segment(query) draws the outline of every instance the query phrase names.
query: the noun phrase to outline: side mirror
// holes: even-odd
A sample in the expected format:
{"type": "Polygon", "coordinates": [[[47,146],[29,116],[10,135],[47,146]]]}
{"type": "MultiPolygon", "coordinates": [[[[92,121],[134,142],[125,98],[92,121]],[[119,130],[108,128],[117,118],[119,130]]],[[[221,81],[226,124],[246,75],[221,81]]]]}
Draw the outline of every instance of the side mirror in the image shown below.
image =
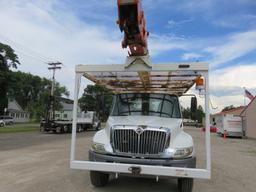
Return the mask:
{"type": "Polygon", "coordinates": [[[196,120],[197,106],[197,98],[196,97],[192,97],[191,100],[191,118],[192,120],[196,120]]]}

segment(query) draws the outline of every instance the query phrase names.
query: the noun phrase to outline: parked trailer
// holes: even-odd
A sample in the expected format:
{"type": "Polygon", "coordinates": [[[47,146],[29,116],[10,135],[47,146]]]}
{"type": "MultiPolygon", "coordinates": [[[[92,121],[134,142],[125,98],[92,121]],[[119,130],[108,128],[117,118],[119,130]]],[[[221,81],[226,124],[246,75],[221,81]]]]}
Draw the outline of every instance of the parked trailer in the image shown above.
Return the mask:
{"type": "Polygon", "coordinates": [[[243,136],[242,125],[242,118],[239,116],[235,116],[231,114],[224,114],[215,117],[215,121],[217,129],[217,133],[222,135],[226,134],[227,136],[236,137],[241,137],[243,136]]]}

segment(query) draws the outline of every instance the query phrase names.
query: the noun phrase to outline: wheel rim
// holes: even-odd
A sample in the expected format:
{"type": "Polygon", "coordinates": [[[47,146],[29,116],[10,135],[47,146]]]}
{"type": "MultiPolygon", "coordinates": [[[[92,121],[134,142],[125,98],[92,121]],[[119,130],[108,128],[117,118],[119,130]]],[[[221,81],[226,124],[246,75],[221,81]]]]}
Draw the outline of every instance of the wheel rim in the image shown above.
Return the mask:
{"type": "Polygon", "coordinates": [[[68,127],[66,126],[64,126],[64,132],[67,133],[68,131],[68,127]]]}
{"type": "Polygon", "coordinates": [[[57,127],[56,130],[57,133],[60,133],[61,132],[61,128],[59,127],[57,127]]]}

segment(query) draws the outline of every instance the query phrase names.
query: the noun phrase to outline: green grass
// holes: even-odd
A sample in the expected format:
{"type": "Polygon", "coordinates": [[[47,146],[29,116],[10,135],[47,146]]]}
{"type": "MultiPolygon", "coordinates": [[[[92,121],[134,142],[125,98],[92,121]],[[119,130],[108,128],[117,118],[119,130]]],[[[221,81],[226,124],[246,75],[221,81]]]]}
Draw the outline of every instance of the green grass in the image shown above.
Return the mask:
{"type": "Polygon", "coordinates": [[[245,153],[250,156],[256,156],[256,150],[245,150],[241,152],[245,153]]]}
{"type": "Polygon", "coordinates": [[[26,132],[34,132],[39,131],[39,125],[37,124],[33,124],[29,123],[27,124],[16,124],[8,126],[0,127],[0,134],[5,133],[11,133],[26,132]]]}

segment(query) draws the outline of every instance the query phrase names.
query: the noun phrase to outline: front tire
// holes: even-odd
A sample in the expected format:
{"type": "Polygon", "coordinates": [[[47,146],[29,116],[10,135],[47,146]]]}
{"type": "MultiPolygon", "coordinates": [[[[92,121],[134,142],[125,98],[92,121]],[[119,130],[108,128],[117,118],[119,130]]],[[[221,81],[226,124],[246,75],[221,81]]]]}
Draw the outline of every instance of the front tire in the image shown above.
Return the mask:
{"type": "Polygon", "coordinates": [[[59,127],[56,127],[56,133],[58,134],[63,133],[63,130],[61,126],[57,126],[59,127]]]}
{"type": "Polygon", "coordinates": [[[193,184],[194,180],[191,178],[179,178],[178,181],[178,191],[181,192],[192,192],[193,188],[193,184]]]}
{"type": "Polygon", "coordinates": [[[64,133],[68,133],[69,131],[69,129],[67,125],[64,125],[63,127],[63,131],[64,133]]]}
{"type": "Polygon", "coordinates": [[[108,182],[109,178],[109,174],[104,173],[96,171],[90,171],[90,178],[92,185],[94,185],[96,187],[101,187],[105,186],[108,182]]]}
{"type": "Polygon", "coordinates": [[[101,122],[97,123],[96,127],[96,131],[98,131],[101,127],[101,123],[99,123],[101,122]]]}

